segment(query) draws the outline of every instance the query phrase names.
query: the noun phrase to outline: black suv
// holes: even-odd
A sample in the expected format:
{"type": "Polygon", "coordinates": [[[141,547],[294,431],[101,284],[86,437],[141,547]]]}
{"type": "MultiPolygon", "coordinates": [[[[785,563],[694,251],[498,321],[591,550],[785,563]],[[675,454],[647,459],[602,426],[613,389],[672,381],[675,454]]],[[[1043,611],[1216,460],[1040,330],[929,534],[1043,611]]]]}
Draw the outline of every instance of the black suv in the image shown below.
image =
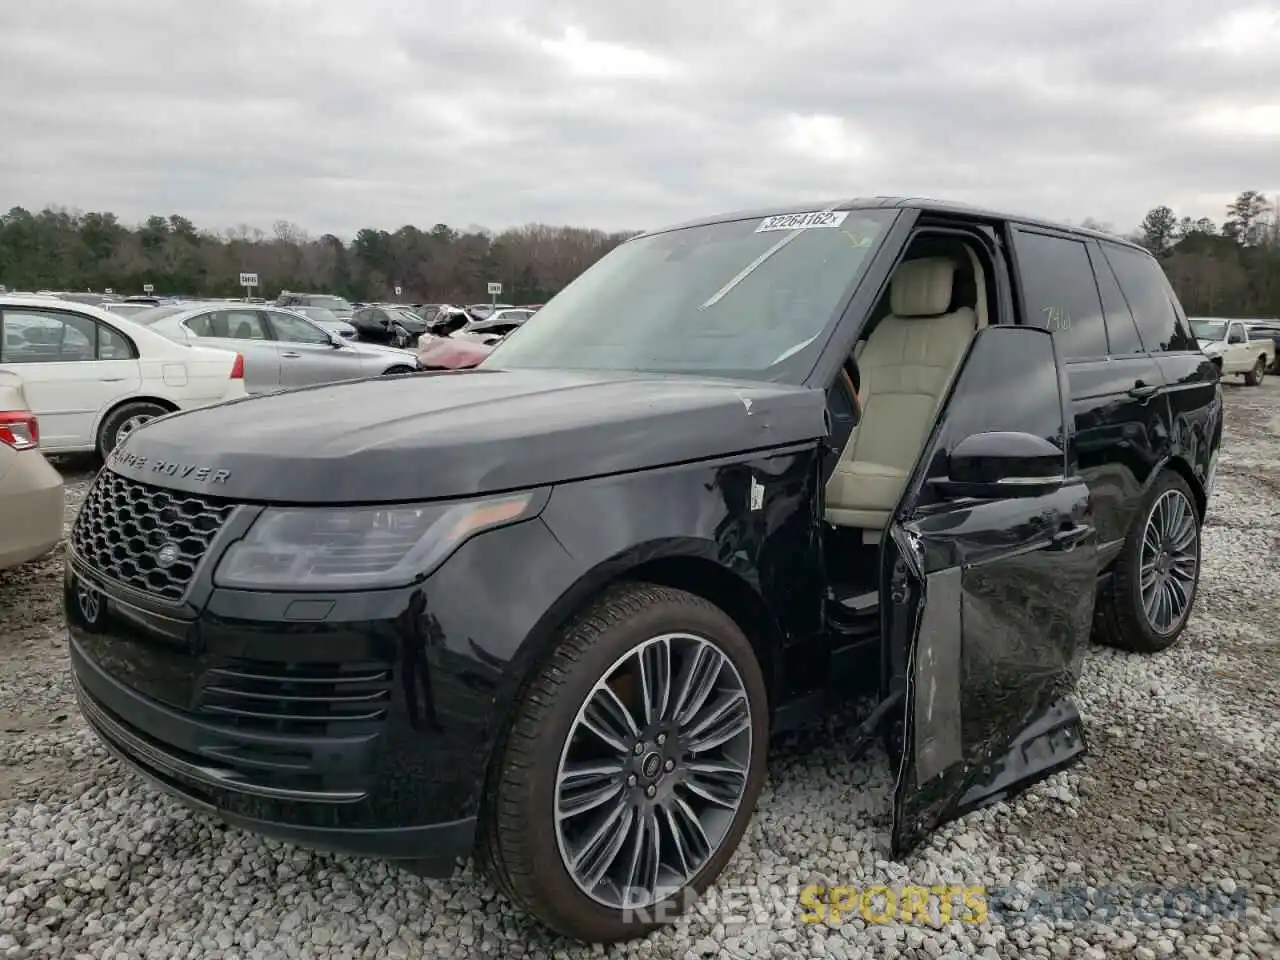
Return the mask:
{"type": "Polygon", "coordinates": [[[1071,694],[1088,640],[1156,652],[1179,636],[1195,600],[1203,519],[1222,433],[1222,391],[1155,259],[1121,239],[945,203],[878,198],[712,218],[632,238],[583,274],[473,370],[346,382],[170,415],[130,435],[94,482],[73,528],[64,584],[71,657],[82,711],[108,747],[170,793],[238,825],[313,846],[416,861],[418,870],[443,876],[474,847],[509,898],[561,932],[594,942],[634,937],[671,917],[720,874],[743,833],[765,776],[768,738],[862,692],[876,698],[850,750],[881,736],[897,760],[891,850],[900,857],[940,824],[1075,762],[1087,748],[1071,694]]]}

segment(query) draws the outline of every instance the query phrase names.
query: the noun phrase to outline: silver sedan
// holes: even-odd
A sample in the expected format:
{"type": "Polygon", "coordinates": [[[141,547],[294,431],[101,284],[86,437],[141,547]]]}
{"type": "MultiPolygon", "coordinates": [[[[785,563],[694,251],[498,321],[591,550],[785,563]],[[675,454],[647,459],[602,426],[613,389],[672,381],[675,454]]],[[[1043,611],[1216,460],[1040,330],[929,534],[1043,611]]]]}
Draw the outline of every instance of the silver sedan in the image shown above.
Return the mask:
{"type": "Polygon", "coordinates": [[[308,319],[288,310],[270,306],[205,304],[154,318],[148,327],[179,343],[208,345],[238,352],[244,357],[246,390],[250,393],[263,393],[349,379],[412,372],[420,369],[413,351],[348,340],[325,330],[308,319]]]}

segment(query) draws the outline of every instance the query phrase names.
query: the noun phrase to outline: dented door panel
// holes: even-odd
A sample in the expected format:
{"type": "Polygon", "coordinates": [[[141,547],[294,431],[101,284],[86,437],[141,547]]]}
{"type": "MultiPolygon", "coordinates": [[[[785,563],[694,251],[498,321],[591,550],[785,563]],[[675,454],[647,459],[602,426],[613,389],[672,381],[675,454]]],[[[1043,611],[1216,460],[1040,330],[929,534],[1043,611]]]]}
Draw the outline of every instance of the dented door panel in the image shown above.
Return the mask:
{"type": "Polygon", "coordinates": [[[1092,621],[1098,540],[1088,487],[1076,470],[1069,427],[1062,401],[1064,380],[1049,334],[1015,330],[980,334],[966,362],[929,451],[887,539],[885,604],[886,686],[905,690],[903,722],[893,745],[899,753],[892,840],[895,855],[904,854],[940,824],[1021,789],[1081,757],[1086,749],[1079,717],[1069,697],[1078,679],[1092,621]],[[1061,478],[1003,496],[997,484],[990,496],[938,497],[929,487],[930,478],[947,478],[954,446],[970,434],[986,430],[1023,432],[1055,441],[1062,451],[1061,478]],[[1055,367],[1035,376],[994,378],[992,367],[1007,353],[1017,354],[1019,363],[1055,367]],[[1023,397],[1005,396],[1011,380],[1023,397]]]}

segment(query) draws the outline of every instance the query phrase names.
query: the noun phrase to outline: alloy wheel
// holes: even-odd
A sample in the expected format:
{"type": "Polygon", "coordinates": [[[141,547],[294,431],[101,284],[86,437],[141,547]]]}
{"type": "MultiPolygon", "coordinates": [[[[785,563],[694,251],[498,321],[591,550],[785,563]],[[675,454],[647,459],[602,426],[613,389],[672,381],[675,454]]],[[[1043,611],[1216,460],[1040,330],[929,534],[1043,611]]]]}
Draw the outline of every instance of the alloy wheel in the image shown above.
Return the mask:
{"type": "Polygon", "coordinates": [[[1161,494],[1152,506],[1144,531],[1141,558],[1141,590],[1144,613],[1151,628],[1161,635],[1173,632],[1187,616],[1196,586],[1199,563],[1199,527],[1195,508],[1181,490],[1171,489],[1161,494]]]}
{"type": "Polygon", "coordinates": [[[644,909],[686,887],[722,844],[736,816],[746,790],[752,746],[751,704],[737,667],[713,643],[701,637],[680,633],[654,637],[620,657],[596,684],[577,713],[561,754],[555,787],[557,843],[565,869],[581,891],[600,904],[615,909],[644,909]]]}
{"type": "Polygon", "coordinates": [[[134,431],[156,417],[148,414],[138,414],[127,419],[121,423],[117,430],[115,444],[118,448],[134,431]]]}

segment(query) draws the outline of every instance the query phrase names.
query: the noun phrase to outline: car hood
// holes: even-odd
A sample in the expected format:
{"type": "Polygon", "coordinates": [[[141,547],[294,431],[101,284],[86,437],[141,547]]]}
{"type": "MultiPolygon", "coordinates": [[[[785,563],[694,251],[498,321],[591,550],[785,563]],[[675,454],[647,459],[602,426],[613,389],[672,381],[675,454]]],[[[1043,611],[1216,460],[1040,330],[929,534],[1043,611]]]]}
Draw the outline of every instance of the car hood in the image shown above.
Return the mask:
{"type": "Polygon", "coordinates": [[[251,502],[300,503],[404,502],[504,491],[716,457],[825,437],[825,405],[822,391],[768,383],[692,377],[549,370],[517,371],[474,369],[345,382],[234,401],[167,416],[132,433],[107,462],[113,472],[157,486],[251,502]]]}
{"type": "Polygon", "coordinates": [[[1217,352],[1221,352],[1223,348],[1221,341],[1201,339],[1198,339],[1198,343],[1202,351],[1208,353],[1217,352]]]}

